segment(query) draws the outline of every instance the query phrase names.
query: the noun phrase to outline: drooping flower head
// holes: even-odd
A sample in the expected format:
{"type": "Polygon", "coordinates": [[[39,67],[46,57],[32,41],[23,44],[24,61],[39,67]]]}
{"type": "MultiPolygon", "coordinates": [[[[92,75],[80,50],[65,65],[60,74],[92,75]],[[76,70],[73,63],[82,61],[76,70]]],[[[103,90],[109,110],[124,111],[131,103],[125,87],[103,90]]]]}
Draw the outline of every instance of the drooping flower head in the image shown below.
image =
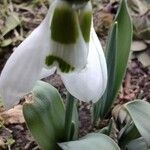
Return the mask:
{"type": "Polygon", "coordinates": [[[45,18],[39,26],[18,46],[8,60],[1,74],[0,79],[0,93],[7,107],[9,107],[17,103],[20,98],[31,91],[34,85],[38,79],[45,77],[52,74],[57,68],[57,71],[60,75],[68,91],[79,100],[88,101],[97,101],[103,93],[106,87],[107,79],[107,72],[106,63],[102,48],[93,27],[92,20],[92,7],[90,2],[85,0],[74,0],[70,1],[64,0],[55,0],[51,5],[47,14],[45,18]]]}

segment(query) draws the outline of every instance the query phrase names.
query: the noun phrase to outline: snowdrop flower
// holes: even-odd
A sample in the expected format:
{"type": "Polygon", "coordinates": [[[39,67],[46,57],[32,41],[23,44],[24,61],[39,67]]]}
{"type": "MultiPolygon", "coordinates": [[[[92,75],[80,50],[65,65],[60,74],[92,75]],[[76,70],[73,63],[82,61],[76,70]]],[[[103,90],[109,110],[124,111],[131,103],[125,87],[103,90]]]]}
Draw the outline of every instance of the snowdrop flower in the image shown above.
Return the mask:
{"type": "Polygon", "coordinates": [[[55,0],[51,5],[49,10],[45,18],[39,26],[18,46],[8,60],[1,74],[0,79],[0,94],[5,104],[8,108],[18,103],[19,99],[31,91],[37,80],[53,74],[55,70],[59,73],[64,84],[69,92],[78,99],[84,101],[91,101],[96,102],[102,95],[106,87],[107,81],[107,72],[106,63],[103,51],[101,45],[92,25],[92,10],[91,3],[84,1],[83,3],[73,2],[62,0],[55,0]]]}

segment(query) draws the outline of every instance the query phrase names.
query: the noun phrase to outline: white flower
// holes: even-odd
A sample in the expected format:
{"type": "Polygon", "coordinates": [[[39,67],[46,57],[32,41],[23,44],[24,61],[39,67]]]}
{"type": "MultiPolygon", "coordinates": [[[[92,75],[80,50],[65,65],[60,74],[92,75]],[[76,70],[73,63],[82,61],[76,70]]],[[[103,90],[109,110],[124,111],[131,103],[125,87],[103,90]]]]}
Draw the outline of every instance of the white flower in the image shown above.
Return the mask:
{"type": "Polygon", "coordinates": [[[107,81],[107,72],[106,63],[103,51],[101,45],[92,25],[92,11],[90,2],[83,4],[85,5],[80,6],[76,4],[72,4],[66,1],[55,0],[51,6],[46,17],[42,22],[15,50],[8,60],[1,74],[0,79],[0,94],[5,104],[8,108],[18,103],[19,99],[31,91],[35,84],[37,80],[53,74],[55,70],[60,74],[64,84],[69,92],[78,99],[84,101],[91,101],[96,102],[102,95],[106,87],[107,81]]]}

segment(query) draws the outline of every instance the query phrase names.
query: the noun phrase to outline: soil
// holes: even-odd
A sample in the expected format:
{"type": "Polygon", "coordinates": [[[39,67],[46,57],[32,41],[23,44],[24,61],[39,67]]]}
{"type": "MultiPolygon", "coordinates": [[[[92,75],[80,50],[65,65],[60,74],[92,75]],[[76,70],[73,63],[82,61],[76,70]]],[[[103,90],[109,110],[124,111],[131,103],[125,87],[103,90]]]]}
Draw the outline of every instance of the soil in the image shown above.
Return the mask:
{"type": "MultiPolygon", "coordinates": [[[[135,99],[144,99],[150,102],[150,67],[143,67],[141,63],[135,58],[135,59],[130,60],[123,83],[116,102],[115,101],[115,105],[122,104],[135,99]]],[[[28,130],[25,123],[15,123],[5,124],[4,119],[0,123],[0,149],[23,150],[37,150],[39,149],[37,145],[28,130]]],[[[43,18],[47,10],[47,6],[48,6],[47,2],[34,4],[31,10],[19,9],[15,6],[19,6],[21,4],[19,0],[14,0],[13,3],[15,12],[19,14],[19,17],[23,19],[23,29],[24,33],[23,37],[26,37],[29,33],[32,30],[38,25],[43,18]]],[[[106,1],[102,4],[98,4],[102,6],[100,8],[96,6],[98,6],[96,3],[94,10],[94,25],[97,32],[102,42],[103,47],[105,47],[106,39],[108,32],[114,16],[114,14],[101,8],[105,7],[108,3],[110,2],[106,1]]],[[[79,102],[78,101],[79,118],[80,122],[79,127],[79,137],[83,136],[90,132],[97,130],[98,129],[91,125],[91,113],[90,111],[91,107],[91,103],[79,102]]],[[[66,98],[66,90],[61,80],[59,75],[55,74],[43,80],[50,83],[60,91],[62,98],[66,98]]],[[[0,71],[1,71],[6,61],[12,52],[12,48],[17,45],[22,41],[18,40],[18,41],[13,43],[13,44],[6,47],[1,51],[0,47],[0,71]]],[[[101,124],[98,128],[102,128],[108,124],[107,117],[101,124]]],[[[11,31],[7,36],[11,36],[15,31],[11,31]]],[[[30,6],[29,1],[28,0],[25,4],[29,4],[26,6],[30,6]]],[[[0,112],[4,112],[3,108],[1,108],[0,112]]],[[[19,29],[15,29],[18,31],[19,29]]],[[[111,112],[110,115],[111,117],[111,112]]]]}

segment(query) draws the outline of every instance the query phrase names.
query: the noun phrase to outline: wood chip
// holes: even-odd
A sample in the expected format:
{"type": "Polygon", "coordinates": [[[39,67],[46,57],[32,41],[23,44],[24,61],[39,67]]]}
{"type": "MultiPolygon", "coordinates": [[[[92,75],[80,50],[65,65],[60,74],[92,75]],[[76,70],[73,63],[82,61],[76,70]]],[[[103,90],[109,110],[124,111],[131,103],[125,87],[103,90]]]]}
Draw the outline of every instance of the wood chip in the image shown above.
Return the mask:
{"type": "Polygon", "coordinates": [[[146,49],[147,47],[147,45],[142,41],[133,41],[131,45],[131,50],[136,52],[137,51],[142,51],[146,49]]]}
{"type": "Polygon", "coordinates": [[[13,108],[9,110],[5,111],[1,113],[0,114],[0,115],[2,119],[3,121],[4,119],[4,124],[8,125],[9,124],[21,124],[25,122],[22,111],[22,105],[18,105],[13,108]]]}

